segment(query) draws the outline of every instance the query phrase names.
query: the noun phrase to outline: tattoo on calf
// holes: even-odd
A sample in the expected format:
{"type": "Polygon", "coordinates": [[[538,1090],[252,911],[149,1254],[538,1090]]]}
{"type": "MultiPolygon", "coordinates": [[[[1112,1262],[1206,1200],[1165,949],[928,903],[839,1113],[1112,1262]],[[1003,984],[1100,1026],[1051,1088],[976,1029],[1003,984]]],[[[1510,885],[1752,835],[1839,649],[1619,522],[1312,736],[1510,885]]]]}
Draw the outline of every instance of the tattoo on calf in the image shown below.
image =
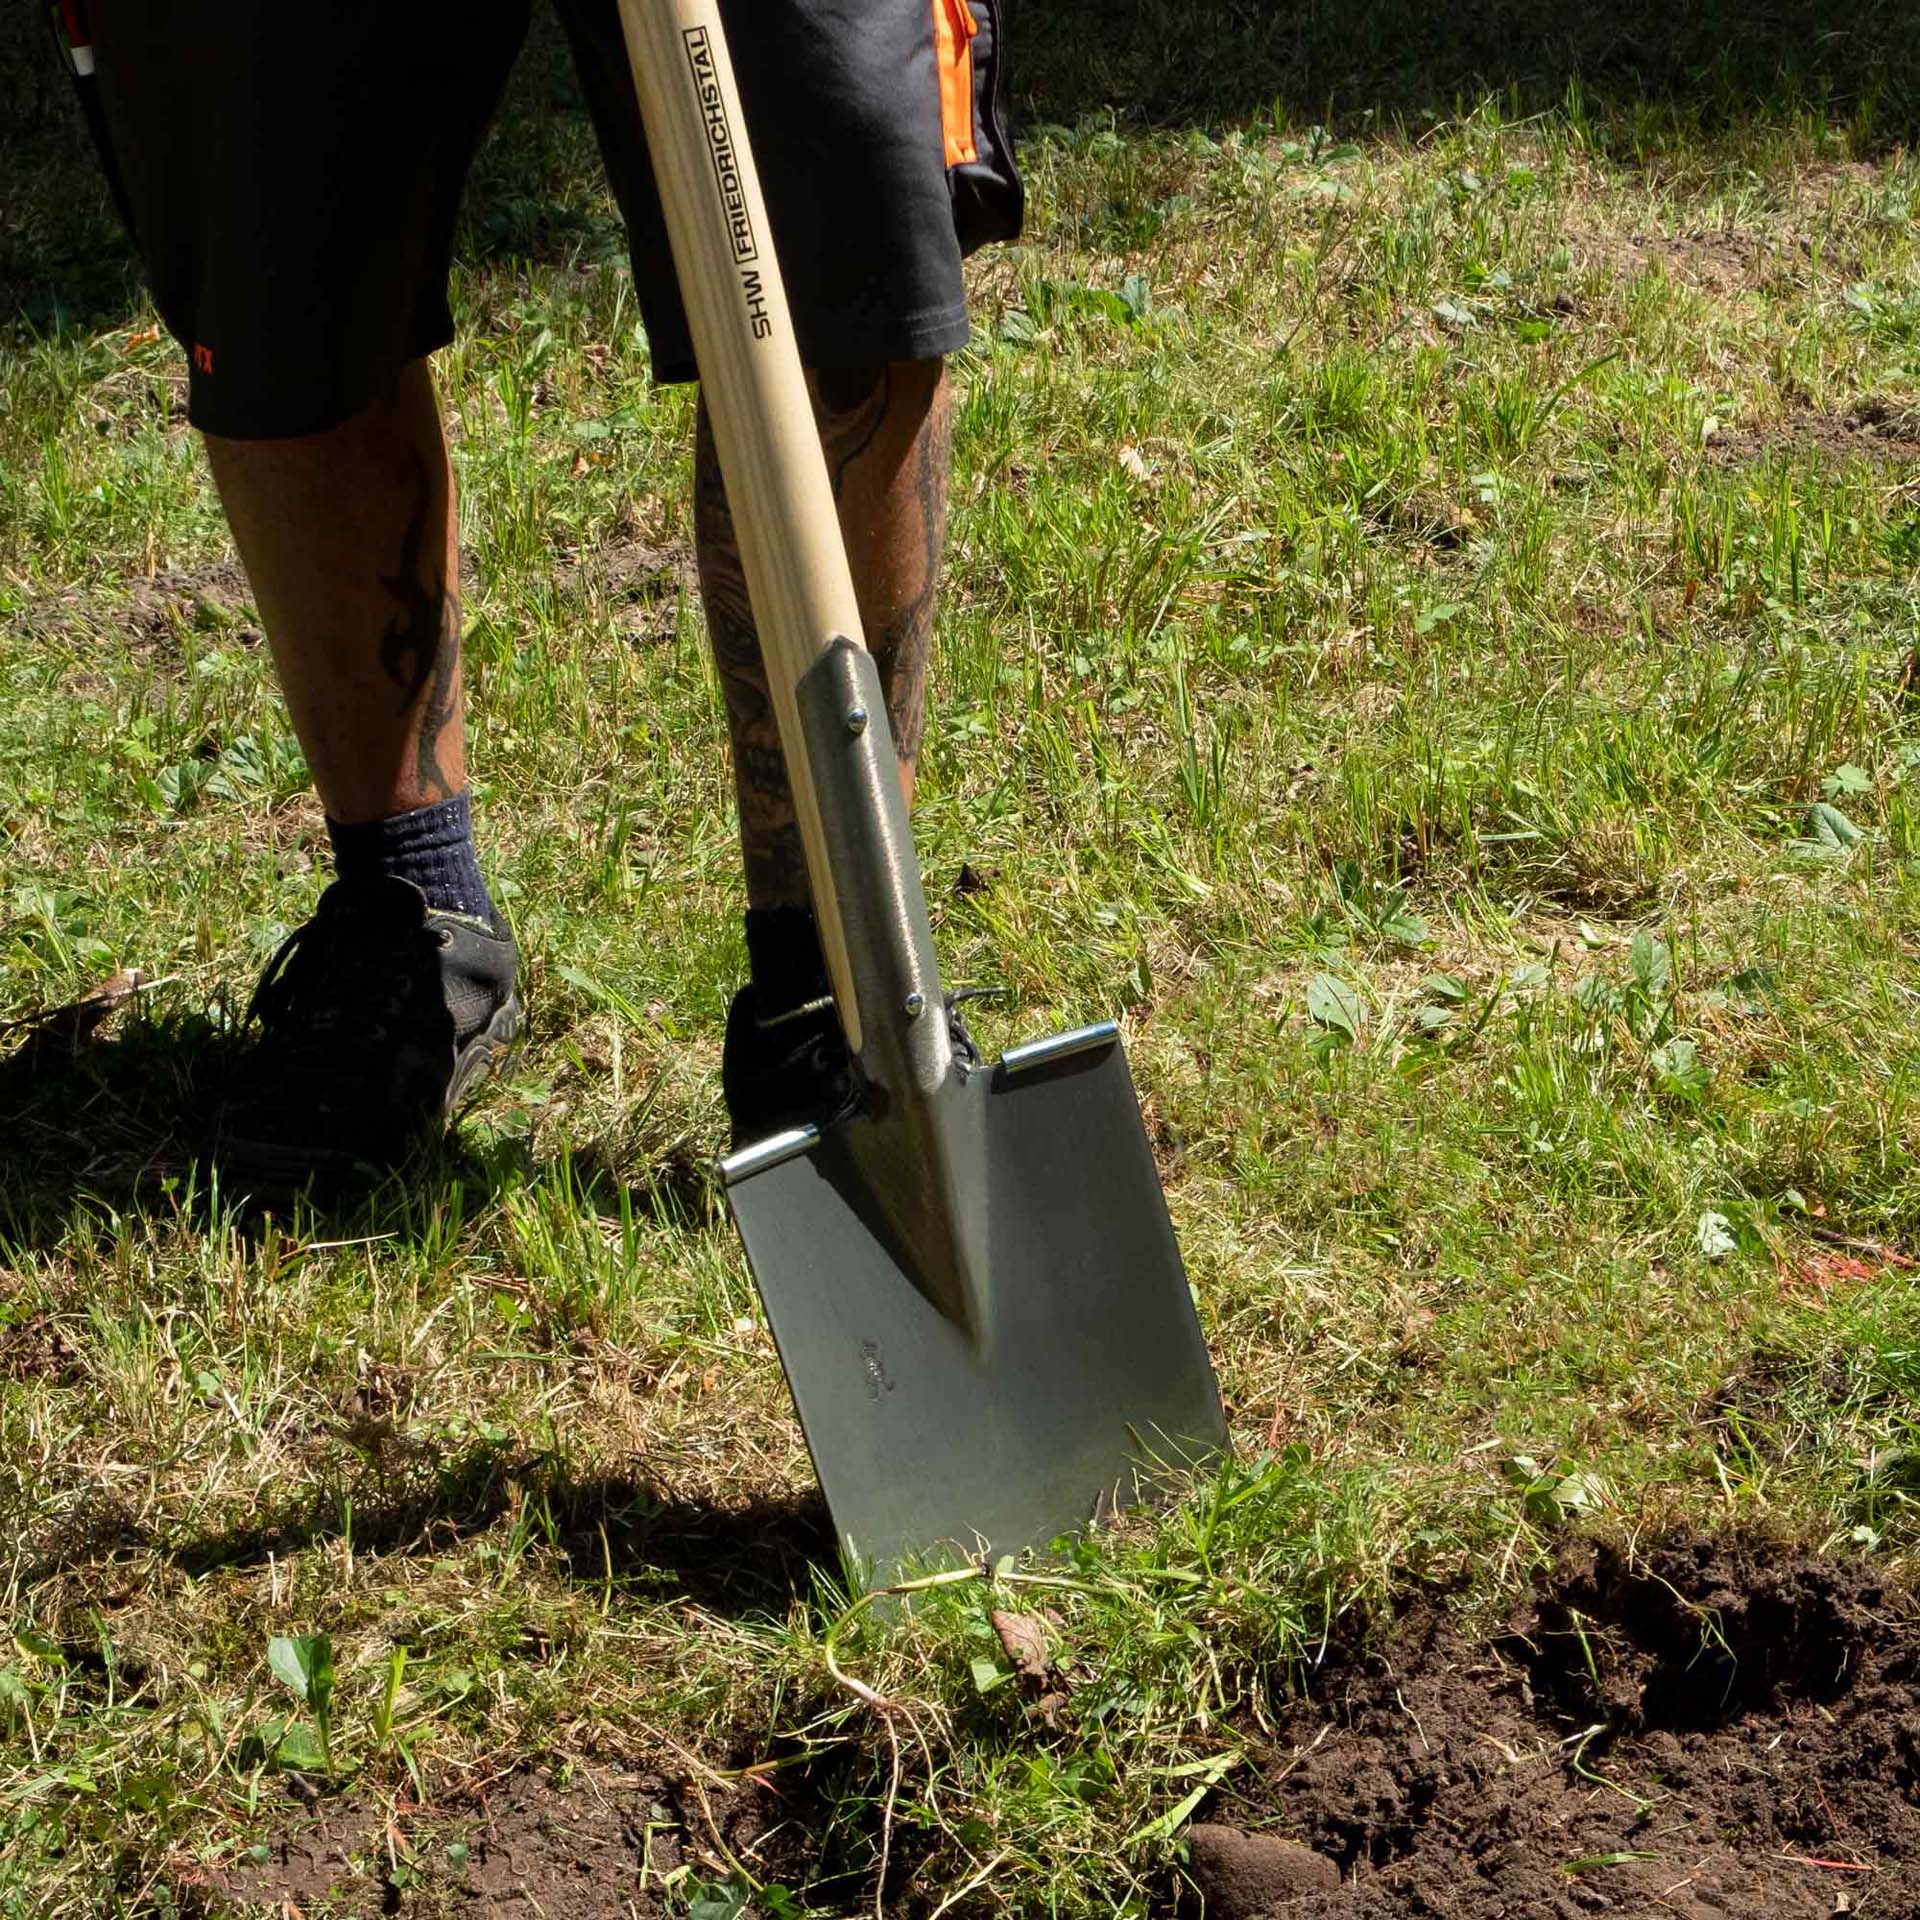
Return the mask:
{"type": "Polygon", "coordinates": [[[887,417],[892,400],[892,366],[883,363],[874,368],[853,370],[821,370],[815,373],[816,414],[836,500],[840,497],[848,467],[870,448],[887,417]]]}
{"type": "Polygon", "coordinates": [[[804,851],[734,529],[708,419],[702,405],[696,432],[695,511],[699,576],[712,649],[727,708],[748,900],[755,907],[806,903],[809,897],[804,851]]]}
{"type": "MultiPolygon", "coordinates": [[[[711,645],[726,701],[749,903],[758,906],[805,903],[809,896],[803,848],[758,637],[711,430],[703,405],[698,416],[694,497],[699,574],[711,645]]],[[[910,766],[918,756],[923,735],[936,594],[944,542],[950,451],[950,420],[945,385],[937,383],[907,455],[910,473],[896,497],[894,538],[913,549],[918,563],[903,600],[869,639],[885,689],[896,752],[910,766]]],[[[876,444],[897,395],[891,367],[862,376],[816,376],[820,432],[837,498],[853,465],[876,444]]]]}
{"type": "Polygon", "coordinates": [[[918,527],[902,530],[902,541],[918,532],[922,570],[917,586],[893,612],[871,643],[886,691],[890,722],[899,759],[911,767],[917,760],[923,739],[935,609],[945,537],[952,427],[944,384],[936,389],[913,451],[912,512],[918,527]]]}
{"type": "Polygon", "coordinates": [[[458,597],[450,592],[443,595],[444,613],[441,640],[420,714],[416,750],[416,773],[422,793],[435,802],[453,798],[454,788],[439,759],[440,741],[459,714],[461,670],[458,597]]]}
{"type": "Polygon", "coordinates": [[[399,606],[378,643],[381,669],[402,692],[398,713],[404,717],[418,705],[415,757],[417,783],[427,801],[451,799],[454,790],[439,761],[440,739],[458,711],[460,663],[458,594],[445,581],[437,555],[427,551],[429,533],[439,531],[435,489],[424,457],[416,455],[416,498],[403,536],[397,571],[381,575],[381,584],[399,606]]]}

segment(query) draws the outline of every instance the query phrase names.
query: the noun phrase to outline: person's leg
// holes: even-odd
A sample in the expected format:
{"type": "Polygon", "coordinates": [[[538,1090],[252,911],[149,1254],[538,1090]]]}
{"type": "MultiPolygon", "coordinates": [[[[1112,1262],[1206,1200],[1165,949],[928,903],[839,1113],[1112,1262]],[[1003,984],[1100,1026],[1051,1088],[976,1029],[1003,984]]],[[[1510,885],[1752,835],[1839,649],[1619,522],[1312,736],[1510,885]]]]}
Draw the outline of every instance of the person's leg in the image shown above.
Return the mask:
{"type": "MultiPolygon", "coordinates": [[[[981,243],[1018,234],[1023,198],[1004,135],[1003,68],[995,2],[794,0],[721,0],[735,71],[801,355],[816,371],[814,390],[867,638],[880,664],[909,796],[920,738],[947,485],[947,405],[941,360],[969,340],[962,257],[981,243]]],[[[736,1144],[805,1120],[829,1121],[856,1089],[825,977],[783,759],[711,437],[702,430],[695,468],[700,576],[732,734],[749,907],[745,926],[751,977],[730,1008],[721,1071],[736,1144]]],[[[634,281],[659,382],[693,380],[698,370],[612,0],[558,0],[612,184],[628,225],[634,281]]]]}
{"type": "MultiPolygon", "coordinates": [[[[947,384],[940,359],[809,374],[867,642],[881,674],[904,790],[910,802],[922,735],[936,593],[945,533],[950,437],[947,384]]],[[[749,909],[757,911],[805,908],[810,898],[799,831],[722,476],[703,405],[697,431],[695,502],[699,576],[710,636],[726,700],[749,909]]]]}
{"type": "Polygon", "coordinates": [[[387,1166],[444,1117],[520,1030],[514,948],[475,864],[462,746],[452,487],[425,357],[453,337],[445,283],[463,176],[526,28],[526,0],[479,0],[460,10],[458,54],[447,54],[448,9],[394,10],[363,0],[314,7],[150,6],[139,0],[88,0],[96,55],[87,106],[163,319],[188,356],[188,418],[200,431],[328,819],[338,877],[269,963],[251,1000],[249,1042],[224,1088],[211,1146],[229,1191],[276,1192],[364,1165],[387,1166]]]}
{"type": "Polygon", "coordinates": [[[231,1176],[268,1190],[395,1164],[492,1066],[521,1030],[513,943],[492,905],[476,860],[466,779],[462,714],[456,513],[450,464],[427,362],[412,360],[360,412],[323,432],[265,440],[206,435],[209,461],[267,636],[288,708],[326,812],[338,879],[255,994],[261,1035],[230,1091],[221,1116],[218,1158],[231,1176]]]}
{"type": "Polygon", "coordinates": [[[324,432],[266,440],[207,435],[210,463],[327,820],[339,878],[255,994],[261,1034],[223,1109],[219,1158],[232,1174],[274,1185],[393,1164],[495,1062],[521,1029],[513,943],[492,905],[475,858],[464,762],[456,534],[452,476],[428,365],[409,361],[366,408],[324,432]]]}
{"type": "Polygon", "coordinates": [[[493,910],[475,851],[466,781],[461,695],[457,543],[452,474],[428,364],[408,362],[367,408],[327,431],[269,440],[205,435],[209,462],[263,622],[288,709],[324,806],[338,874],[348,880],[399,879],[420,888],[429,909],[492,922],[493,910]]]}
{"type": "Polygon", "coordinates": [[[461,698],[457,541],[452,474],[429,369],[422,359],[408,363],[368,408],[326,432],[265,440],[206,435],[209,460],[266,632],[290,714],[325,808],[339,873],[346,878],[395,877],[419,886],[431,908],[490,920],[493,909],[475,855],[466,785],[461,698]]]}
{"type": "Polygon", "coordinates": [[[209,461],[265,630],[293,722],[330,821],[346,825],[372,822],[454,797],[465,788],[455,511],[451,470],[428,365],[415,360],[367,410],[326,432],[274,440],[205,436],[209,461]]]}
{"type": "MultiPolygon", "coordinates": [[[[836,1018],[811,907],[804,855],[735,534],[704,408],[697,431],[695,499],[699,572],[709,631],[724,692],[732,748],[748,906],[745,922],[751,980],[730,1007],[722,1082],[738,1145],[804,1119],[825,1121],[852,1104],[857,1089],[836,1018]]],[[[949,452],[948,393],[941,360],[927,358],[809,375],[866,638],[881,673],[904,792],[910,802],[923,727],[935,597],[944,542],[949,452]]]]}

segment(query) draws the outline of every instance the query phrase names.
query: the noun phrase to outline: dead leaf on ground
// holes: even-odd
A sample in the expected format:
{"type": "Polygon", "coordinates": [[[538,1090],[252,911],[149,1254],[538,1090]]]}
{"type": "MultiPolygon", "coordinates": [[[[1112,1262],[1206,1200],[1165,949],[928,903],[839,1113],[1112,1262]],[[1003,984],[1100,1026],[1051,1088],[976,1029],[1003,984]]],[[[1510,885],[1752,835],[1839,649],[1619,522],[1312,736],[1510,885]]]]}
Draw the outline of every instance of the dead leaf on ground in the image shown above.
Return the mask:
{"type": "Polygon", "coordinates": [[[1789,1252],[1778,1259],[1777,1266],[1782,1288],[1824,1294],[1842,1286],[1879,1279],[1891,1272],[1912,1270],[1913,1261],[1896,1250],[1861,1241],[1847,1241],[1840,1245],[1818,1245],[1789,1252]]]}
{"type": "Polygon", "coordinates": [[[989,1619],[1004,1651],[1018,1676],[1024,1681],[1045,1683],[1053,1666],[1045,1622],[1036,1615],[996,1609],[990,1612],[989,1619]]]}

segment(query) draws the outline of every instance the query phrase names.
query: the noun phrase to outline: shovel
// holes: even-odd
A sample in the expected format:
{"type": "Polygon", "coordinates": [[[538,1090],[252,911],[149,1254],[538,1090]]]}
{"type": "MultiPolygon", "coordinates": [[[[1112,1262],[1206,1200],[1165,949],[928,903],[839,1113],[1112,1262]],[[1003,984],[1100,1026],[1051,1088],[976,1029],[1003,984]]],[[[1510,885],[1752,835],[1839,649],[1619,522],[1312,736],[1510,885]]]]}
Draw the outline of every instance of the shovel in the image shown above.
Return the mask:
{"type": "Polygon", "coordinates": [[[1116,1027],[1111,1021],[1013,1047],[991,1066],[955,1054],[878,671],[864,644],[842,537],[714,0],[620,0],[626,41],[772,693],[837,1011],[864,1090],[856,1112],[824,1129],[801,1127],[751,1144],[721,1162],[722,1177],[842,1547],[855,1565],[884,1578],[905,1564],[1036,1548],[1222,1454],[1224,1415],[1116,1027]]]}

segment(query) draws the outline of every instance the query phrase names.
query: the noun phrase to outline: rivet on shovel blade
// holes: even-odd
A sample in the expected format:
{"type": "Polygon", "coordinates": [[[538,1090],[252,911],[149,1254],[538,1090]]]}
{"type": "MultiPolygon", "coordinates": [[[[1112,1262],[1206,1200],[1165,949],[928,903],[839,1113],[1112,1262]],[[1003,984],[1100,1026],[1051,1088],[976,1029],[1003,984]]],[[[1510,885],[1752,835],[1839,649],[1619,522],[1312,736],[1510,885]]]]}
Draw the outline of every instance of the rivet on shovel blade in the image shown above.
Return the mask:
{"type": "Polygon", "coordinates": [[[862,734],[868,725],[869,716],[865,707],[855,706],[848,710],[845,717],[845,722],[848,733],[856,737],[862,734]]]}
{"type": "Polygon", "coordinates": [[[925,1010],[926,1002],[925,995],[916,989],[906,996],[903,1004],[906,1015],[911,1019],[918,1019],[925,1010]]]}

